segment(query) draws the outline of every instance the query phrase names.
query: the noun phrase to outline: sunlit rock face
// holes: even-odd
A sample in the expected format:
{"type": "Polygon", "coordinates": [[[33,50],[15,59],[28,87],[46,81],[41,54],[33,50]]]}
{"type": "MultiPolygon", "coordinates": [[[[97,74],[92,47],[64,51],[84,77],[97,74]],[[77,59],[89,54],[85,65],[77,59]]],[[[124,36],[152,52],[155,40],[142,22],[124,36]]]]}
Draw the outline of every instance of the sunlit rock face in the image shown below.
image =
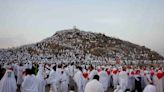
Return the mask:
{"type": "Polygon", "coordinates": [[[58,31],[52,36],[43,40],[42,41],[35,44],[33,44],[25,45],[20,47],[7,49],[1,49],[0,52],[0,62],[7,62],[14,61],[25,62],[29,61],[42,62],[89,62],[93,61],[98,62],[109,62],[118,58],[121,60],[129,60],[133,61],[138,60],[163,60],[164,58],[156,52],[149,49],[144,46],[140,46],[126,41],[121,40],[117,38],[109,37],[103,34],[90,32],[82,31],[76,28],[72,29],[70,29],[58,31]]]}

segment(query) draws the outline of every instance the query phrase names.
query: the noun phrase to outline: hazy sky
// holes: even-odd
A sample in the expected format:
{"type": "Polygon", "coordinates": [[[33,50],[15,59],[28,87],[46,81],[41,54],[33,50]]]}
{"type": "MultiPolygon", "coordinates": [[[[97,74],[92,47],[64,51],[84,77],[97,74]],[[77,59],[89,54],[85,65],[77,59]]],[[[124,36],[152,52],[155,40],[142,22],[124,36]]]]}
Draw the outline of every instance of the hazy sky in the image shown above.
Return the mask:
{"type": "Polygon", "coordinates": [[[109,36],[113,36],[125,40],[144,46],[146,46],[158,52],[164,56],[164,0],[0,0],[0,48],[5,48],[18,46],[26,44],[33,43],[37,42],[45,38],[53,35],[56,31],[65,29],[69,29],[76,25],[80,29],[87,31],[100,32],[105,34],[109,36]]]}

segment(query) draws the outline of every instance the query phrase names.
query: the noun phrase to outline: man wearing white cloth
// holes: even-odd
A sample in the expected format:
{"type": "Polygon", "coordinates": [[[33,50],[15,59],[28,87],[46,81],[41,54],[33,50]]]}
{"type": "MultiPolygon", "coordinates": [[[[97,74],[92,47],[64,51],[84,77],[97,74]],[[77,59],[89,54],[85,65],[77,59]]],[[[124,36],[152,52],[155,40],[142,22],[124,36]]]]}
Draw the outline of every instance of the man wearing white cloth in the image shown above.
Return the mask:
{"type": "Polygon", "coordinates": [[[89,78],[91,81],[96,74],[97,76],[97,72],[92,65],[89,67],[89,78]]]}
{"type": "Polygon", "coordinates": [[[83,81],[84,82],[83,78],[82,69],[80,66],[76,68],[78,68],[78,71],[75,73],[74,78],[73,78],[77,86],[77,92],[83,92],[83,85],[84,87],[83,83],[84,85],[83,81]]]}
{"type": "Polygon", "coordinates": [[[124,92],[118,84],[117,87],[114,91],[115,92],[124,92]]]}
{"type": "Polygon", "coordinates": [[[33,74],[32,73],[31,69],[26,69],[26,75],[23,82],[22,83],[21,88],[21,92],[38,92],[38,81],[35,75],[33,74]]]}
{"type": "Polygon", "coordinates": [[[66,75],[65,71],[62,71],[61,80],[61,85],[60,89],[61,87],[61,92],[68,92],[69,77],[66,75]]]}
{"type": "Polygon", "coordinates": [[[103,67],[102,71],[99,72],[100,79],[100,83],[103,85],[104,91],[107,91],[108,87],[108,81],[109,83],[107,72],[103,70],[105,69],[103,67]]]}
{"type": "Polygon", "coordinates": [[[103,87],[103,86],[99,81],[99,76],[97,75],[96,74],[93,78],[93,80],[89,81],[86,86],[85,89],[85,91],[83,92],[104,92],[103,87]]]}
{"type": "Polygon", "coordinates": [[[23,64],[21,64],[17,66],[18,71],[17,76],[17,83],[20,88],[21,83],[22,85],[23,79],[23,71],[25,70],[25,66],[24,68],[23,64]]]}
{"type": "Polygon", "coordinates": [[[156,81],[155,79],[155,84],[157,88],[157,92],[164,92],[164,83],[163,85],[164,77],[163,72],[160,70],[159,69],[156,75],[156,79],[155,77],[156,81]]]}
{"type": "Polygon", "coordinates": [[[57,80],[58,78],[57,82],[56,87],[57,85],[57,91],[60,92],[61,92],[61,87],[62,79],[62,75],[63,69],[62,68],[62,64],[59,64],[57,70],[56,68],[57,80]]]}
{"type": "Polygon", "coordinates": [[[39,85],[38,86],[38,92],[45,92],[45,87],[46,83],[43,76],[43,67],[41,63],[39,66],[39,70],[36,77],[37,77],[39,85]]]}
{"type": "Polygon", "coordinates": [[[119,74],[119,81],[120,87],[124,92],[127,88],[128,82],[128,77],[127,73],[125,69],[123,69],[119,74]]]}
{"type": "Polygon", "coordinates": [[[154,85],[150,84],[149,84],[144,88],[143,92],[156,92],[156,87],[154,85]]]}
{"type": "Polygon", "coordinates": [[[56,66],[54,66],[53,69],[51,67],[51,71],[49,72],[51,72],[48,79],[46,80],[48,85],[49,83],[50,85],[50,91],[48,92],[58,92],[57,89],[57,85],[59,81],[59,78],[57,77],[59,77],[57,73],[56,72],[56,66]]]}
{"type": "Polygon", "coordinates": [[[6,72],[1,81],[0,82],[0,92],[16,92],[17,87],[16,84],[16,80],[14,74],[15,73],[11,70],[6,70],[6,72]]]}

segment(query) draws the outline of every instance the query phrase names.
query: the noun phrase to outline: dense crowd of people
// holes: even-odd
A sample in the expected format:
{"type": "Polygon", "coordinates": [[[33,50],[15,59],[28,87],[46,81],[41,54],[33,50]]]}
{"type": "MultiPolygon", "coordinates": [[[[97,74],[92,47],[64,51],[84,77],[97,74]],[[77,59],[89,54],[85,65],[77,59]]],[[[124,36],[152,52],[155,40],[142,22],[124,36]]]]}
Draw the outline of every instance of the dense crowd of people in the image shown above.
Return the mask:
{"type": "Polygon", "coordinates": [[[130,60],[134,60],[136,64],[137,62],[138,64],[137,60],[143,60],[142,64],[144,61],[148,62],[154,60],[154,62],[149,62],[152,63],[164,63],[163,61],[158,61],[160,60],[164,60],[164,58],[160,55],[154,51],[143,46],[136,45],[129,42],[118,39],[112,37],[108,37],[103,34],[90,32],[82,31],[76,28],[72,29],[70,29],[62,30],[57,32],[52,36],[34,44],[30,44],[14,48],[4,49],[0,49],[0,62],[10,62],[14,60],[18,62],[37,61],[53,62],[56,61],[69,62],[76,61],[74,62],[81,61],[87,62],[90,61],[95,61],[106,62],[110,61],[115,60],[116,57],[118,57],[122,60],[126,61],[130,60]]]}
{"type": "Polygon", "coordinates": [[[149,92],[164,92],[164,67],[164,61],[162,56],[155,52],[143,46],[139,46],[126,41],[124,41],[112,37],[108,37],[103,34],[81,31],[76,28],[72,29],[64,30],[56,32],[53,36],[43,40],[35,44],[26,45],[16,48],[4,49],[0,49],[0,92],[44,92],[48,90],[50,92],[66,92],[70,91],[81,92],[109,92],[109,88],[114,90],[114,92],[149,92]],[[49,89],[45,89],[48,87],[49,89]]]}
{"type": "Polygon", "coordinates": [[[116,92],[164,92],[164,69],[163,67],[159,67],[143,66],[141,67],[133,65],[122,65],[118,64],[114,65],[95,65],[97,66],[92,65],[76,63],[72,62],[73,63],[35,63],[29,62],[25,63],[9,62],[11,63],[6,63],[0,66],[0,92],[47,92],[46,87],[48,86],[50,88],[48,92],[67,92],[71,91],[78,92],[109,92],[109,88],[111,88],[116,92]]]}

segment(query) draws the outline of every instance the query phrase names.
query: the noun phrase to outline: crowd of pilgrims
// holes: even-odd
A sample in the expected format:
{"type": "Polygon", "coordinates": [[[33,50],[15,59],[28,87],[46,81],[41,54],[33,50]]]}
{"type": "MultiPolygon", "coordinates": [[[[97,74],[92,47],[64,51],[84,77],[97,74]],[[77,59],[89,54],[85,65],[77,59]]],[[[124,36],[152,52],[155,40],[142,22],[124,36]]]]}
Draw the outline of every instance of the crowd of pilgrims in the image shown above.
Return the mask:
{"type": "Polygon", "coordinates": [[[46,63],[34,63],[30,62],[26,63],[18,63],[14,62],[12,63],[7,63],[0,66],[0,92],[47,92],[46,87],[50,87],[49,88],[48,92],[71,92],[69,91],[76,92],[109,92],[109,88],[114,90],[114,92],[164,92],[164,68],[162,67],[146,67],[148,66],[143,67],[126,65],[102,65],[98,66],[81,64],[80,63],[58,64],[54,63],[50,64],[46,63]]]}

